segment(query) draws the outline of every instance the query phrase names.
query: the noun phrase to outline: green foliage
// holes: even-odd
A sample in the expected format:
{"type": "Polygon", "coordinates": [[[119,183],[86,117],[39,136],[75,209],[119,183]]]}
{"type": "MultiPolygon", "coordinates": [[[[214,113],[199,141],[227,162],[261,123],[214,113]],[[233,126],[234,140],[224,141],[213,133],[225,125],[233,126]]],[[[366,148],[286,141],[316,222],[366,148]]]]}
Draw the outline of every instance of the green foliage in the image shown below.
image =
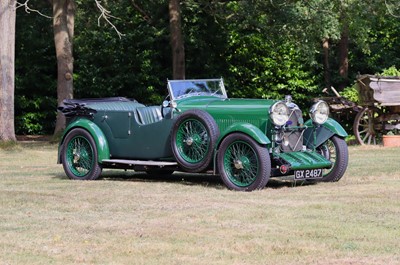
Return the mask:
{"type": "Polygon", "coordinates": [[[356,103],[359,103],[359,99],[358,92],[355,86],[349,86],[351,87],[347,87],[341,92],[341,96],[345,97],[347,99],[356,103]]]}
{"type": "MultiPolygon", "coordinates": [[[[16,38],[15,85],[15,120],[16,134],[48,134],[53,131],[56,117],[57,97],[56,89],[57,87],[57,74],[52,26],[52,20],[32,13],[30,15],[20,8],[17,13],[16,38]]],[[[46,14],[51,15],[51,6],[44,3],[38,3],[35,8],[46,14]]]]}
{"type": "MultiPolygon", "coordinates": [[[[268,98],[281,98],[290,93],[299,105],[304,106],[315,96],[319,96],[325,84],[323,72],[322,39],[329,38],[330,50],[329,57],[332,86],[344,83],[349,84],[358,74],[377,73],[388,75],[399,75],[400,51],[397,45],[400,41],[399,3],[394,0],[382,1],[370,0],[311,0],[307,1],[287,0],[267,1],[263,0],[233,1],[181,0],[182,20],[186,60],[186,78],[224,77],[229,95],[233,97],[268,98]],[[349,80],[343,80],[338,73],[339,60],[338,43],[345,25],[349,26],[349,80]]],[[[141,10],[133,6],[132,1],[101,1],[115,18],[109,18],[124,35],[120,40],[113,28],[101,18],[98,26],[99,11],[94,1],[76,0],[77,10],[75,25],[74,58],[74,98],[125,96],[149,104],[160,104],[166,93],[166,80],[172,76],[168,5],[168,0],[133,1],[141,10]]],[[[57,72],[52,27],[52,20],[18,9],[17,13],[15,107],[17,134],[52,134],[56,116],[56,90],[57,72]]],[[[48,15],[52,13],[51,5],[46,2],[35,1],[33,7],[48,15]]],[[[339,93],[357,103],[356,91],[349,87],[339,93]]]]}
{"type": "Polygon", "coordinates": [[[377,74],[377,75],[386,76],[400,76],[400,70],[397,69],[396,66],[392,66],[388,68],[382,70],[382,72],[377,74]]]}
{"type": "MultiPolygon", "coordinates": [[[[375,8],[374,12],[371,12],[374,16],[369,15],[365,22],[372,21],[374,25],[370,25],[368,32],[365,37],[365,39],[368,44],[368,49],[365,49],[365,46],[358,46],[352,47],[352,54],[350,59],[352,67],[356,71],[363,74],[367,73],[371,74],[380,72],[384,69],[394,65],[398,68],[400,67],[400,57],[397,43],[400,43],[400,27],[399,25],[400,21],[398,17],[395,17],[389,14],[385,5],[372,5],[371,8],[375,8]]],[[[393,2],[395,1],[387,1],[387,3],[393,2]]]]}
{"type": "MultiPolygon", "coordinates": [[[[89,1],[85,2],[81,1],[78,5],[78,10],[76,23],[77,31],[75,39],[75,57],[74,94],[76,98],[122,96],[136,99],[142,102],[152,104],[160,104],[163,96],[166,92],[165,87],[166,80],[170,74],[170,67],[166,64],[168,52],[165,47],[168,47],[168,39],[166,34],[167,18],[161,25],[157,24],[157,14],[153,14],[156,25],[151,25],[142,19],[141,15],[132,8],[131,4],[124,1],[118,1],[117,5],[105,6],[111,10],[112,14],[120,19],[112,21],[115,25],[124,35],[120,40],[110,26],[101,20],[100,28],[97,24],[98,12],[94,3],[89,1]]],[[[164,16],[169,14],[165,11],[164,16]]]]}
{"type": "Polygon", "coordinates": [[[303,61],[294,47],[289,45],[283,45],[275,49],[272,48],[272,43],[264,39],[262,34],[253,34],[249,36],[243,36],[236,34],[237,39],[232,41],[232,45],[231,49],[234,50],[227,59],[230,64],[229,67],[231,74],[228,80],[237,89],[232,92],[232,96],[237,97],[266,98],[282,99],[284,95],[291,94],[295,100],[303,102],[309,98],[311,93],[316,90],[315,80],[303,67],[302,63],[303,61]]]}

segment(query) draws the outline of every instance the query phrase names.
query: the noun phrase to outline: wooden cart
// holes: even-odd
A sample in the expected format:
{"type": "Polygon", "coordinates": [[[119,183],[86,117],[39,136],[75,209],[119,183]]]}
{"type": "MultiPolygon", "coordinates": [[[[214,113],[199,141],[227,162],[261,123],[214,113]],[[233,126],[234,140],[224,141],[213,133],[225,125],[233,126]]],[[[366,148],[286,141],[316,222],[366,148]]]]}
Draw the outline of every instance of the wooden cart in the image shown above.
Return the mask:
{"type": "Polygon", "coordinates": [[[358,113],[364,108],[354,102],[347,99],[347,98],[343,97],[337,92],[335,88],[331,87],[330,89],[326,88],[322,91],[328,95],[333,93],[335,96],[320,97],[312,100],[316,102],[319,100],[323,100],[329,104],[331,117],[340,123],[344,128],[348,132],[352,130],[353,126],[353,122],[358,113]]]}
{"type": "Polygon", "coordinates": [[[355,118],[353,126],[354,134],[357,140],[361,145],[368,144],[378,145],[382,143],[382,137],[390,132],[400,133],[400,77],[386,77],[370,75],[362,75],[357,80],[357,89],[359,93],[360,104],[363,108],[358,113],[355,118]]]}

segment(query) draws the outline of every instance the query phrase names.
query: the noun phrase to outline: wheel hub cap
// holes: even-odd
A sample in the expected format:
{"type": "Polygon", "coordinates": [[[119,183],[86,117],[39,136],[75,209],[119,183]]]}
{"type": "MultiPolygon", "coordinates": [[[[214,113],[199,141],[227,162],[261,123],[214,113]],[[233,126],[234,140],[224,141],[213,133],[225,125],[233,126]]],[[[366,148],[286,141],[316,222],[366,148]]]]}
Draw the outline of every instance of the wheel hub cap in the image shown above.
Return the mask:
{"type": "Polygon", "coordinates": [[[190,137],[185,140],[183,141],[189,146],[191,146],[193,144],[194,140],[192,137],[190,137]]]}
{"type": "Polygon", "coordinates": [[[235,168],[239,170],[244,168],[243,165],[242,161],[238,160],[235,160],[234,163],[235,168]]]}
{"type": "Polygon", "coordinates": [[[200,136],[196,134],[194,135],[193,135],[189,137],[185,140],[183,141],[185,142],[187,146],[191,146],[195,143],[196,144],[200,144],[201,142],[202,141],[200,136]]]}
{"type": "Polygon", "coordinates": [[[237,170],[241,170],[244,169],[250,165],[250,162],[248,158],[244,156],[238,159],[234,160],[234,165],[237,170]]]}

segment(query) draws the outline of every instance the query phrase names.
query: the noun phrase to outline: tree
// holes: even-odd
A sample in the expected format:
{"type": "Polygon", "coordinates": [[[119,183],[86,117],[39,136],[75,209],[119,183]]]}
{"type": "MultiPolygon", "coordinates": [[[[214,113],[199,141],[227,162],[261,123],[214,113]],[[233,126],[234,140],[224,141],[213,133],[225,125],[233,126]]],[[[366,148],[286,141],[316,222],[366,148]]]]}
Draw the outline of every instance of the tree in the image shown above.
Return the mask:
{"type": "MultiPolygon", "coordinates": [[[[75,17],[76,34],[73,39],[74,64],[73,71],[74,97],[82,98],[93,97],[126,96],[147,104],[159,104],[166,94],[165,81],[173,76],[172,47],[173,28],[181,35],[181,40],[175,43],[185,53],[173,53],[181,57],[181,73],[187,78],[224,77],[230,97],[264,97],[277,98],[289,92],[299,104],[307,105],[309,99],[320,94],[323,86],[347,86],[360,73],[376,73],[387,67],[400,65],[400,52],[397,44],[400,40],[399,0],[378,1],[374,0],[271,0],[228,1],[224,0],[187,0],[183,1],[161,0],[130,0],[100,1],[108,10],[99,7],[100,0],[85,1],[74,0],[77,6],[75,17]],[[113,27],[107,26],[110,21],[124,34],[123,38],[117,38],[113,27]],[[348,76],[347,81],[339,73],[340,65],[348,76]],[[342,38],[347,41],[340,46],[342,38]]],[[[16,44],[15,123],[17,133],[27,133],[50,134],[54,129],[56,98],[56,71],[53,46],[46,36],[54,37],[49,23],[38,16],[17,12],[16,44]]],[[[51,13],[49,1],[37,1],[34,7],[46,14],[51,13]]]]}
{"type": "MultiPolygon", "coordinates": [[[[54,38],[57,60],[57,101],[59,106],[64,99],[69,99],[73,98],[73,42],[74,32],[75,10],[75,4],[73,0],[53,0],[53,20],[54,38]]],[[[65,117],[60,113],[58,113],[54,134],[55,135],[63,131],[65,124],[65,117]]]]}
{"type": "Polygon", "coordinates": [[[14,125],[14,84],[15,72],[14,68],[15,56],[15,33],[16,11],[16,0],[0,0],[0,38],[1,42],[0,49],[0,141],[16,141],[14,125]]]}
{"type": "Polygon", "coordinates": [[[181,21],[180,0],[170,0],[169,3],[170,28],[170,33],[172,53],[173,79],[185,79],[185,51],[182,33],[181,21]]]}

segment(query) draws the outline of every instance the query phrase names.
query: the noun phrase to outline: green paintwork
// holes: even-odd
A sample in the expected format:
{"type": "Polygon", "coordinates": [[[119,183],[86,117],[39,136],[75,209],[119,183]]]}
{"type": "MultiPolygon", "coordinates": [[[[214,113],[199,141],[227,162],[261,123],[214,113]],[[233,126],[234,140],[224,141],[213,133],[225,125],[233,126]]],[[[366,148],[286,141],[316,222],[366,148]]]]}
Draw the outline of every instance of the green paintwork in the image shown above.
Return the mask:
{"type": "Polygon", "coordinates": [[[106,114],[107,118],[100,122],[95,124],[107,125],[110,130],[111,130],[113,138],[116,139],[126,139],[129,137],[129,133],[131,122],[131,118],[132,112],[114,111],[108,111],[106,114]]]}
{"type": "Polygon", "coordinates": [[[327,140],[334,135],[337,135],[341,137],[347,137],[348,135],[347,133],[339,123],[329,117],[325,123],[321,125],[316,128],[311,119],[305,122],[305,126],[309,127],[304,131],[304,142],[306,146],[310,148],[319,146],[327,140]],[[316,133],[316,137],[314,140],[314,130],[316,133]]]}
{"type": "Polygon", "coordinates": [[[251,137],[257,142],[260,144],[264,145],[269,144],[271,143],[270,139],[266,136],[264,132],[263,132],[258,128],[252,124],[244,122],[238,122],[233,124],[224,130],[221,135],[225,136],[234,132],[241,132],[251,137]]]}
{"type": "Polygon", "coordinates": [[[347,137],[348,135],[347,133],[341,125],[336,121],[331,118],[329,118],[322,126],[333,132],[334,132],[334,134],[339,136],[342,137],[347,137]]]}
{"type": "MultiPolygon", "coordinates": [[[[102,161],[104,159],[109,159],[110,157],[110,153],[107,139],[101,129],[93,122],[85,118],[81,118],[74,121],[68,125],[62,138],[61,145],[59,146],[61,146],[64,141],[65,136],[69,133],[68,132],[74,128],[82,128],[87,130],[92,136],[96,144],[97,149],[98,153],[98,161],[102,161]]],[[[60,148],[59,149],[59,158],[60,156],[60,148]]]]}
{"type": "Polygon", "coordinates": [[[134,111],[130,112],[131,116],[127,115],[122,119],[119,111],[109,111],[104,114],[108,117],[105,119],[101,116],[95,116],[94,121],[101,129],[108,140],[111,158],[136,159],[146,159],[157,160],[172,157],[172,152],[170,144],[170,134],[173,123],[173,120],[166,118],[154,123],[146,124],[141,124],[138,119],[138,114],[134,111]],[[112,124],[120,124],[121,131],[117,131],[118,135],[123,135],[125,131],[125,137],[118,137],[115,135],[116,131],[112,126],[112,124]],[[111,123],[109,120],[115,120],[111,123]]]}
{"type": "Polygon", "coordinates": [[[274,156],[278,157],[283,160],[289,165],[292,170],[314,169],[321,168],[330,168],[332,164],[331,162],[319,154],[315,152],[292,152],[288,153],[279,153],[274,156]]]}
{"type": "Polygon", "coordinates": [[[224,99],[212,97],[199,96],[197,97],[186,98],[176,101],[178,105],[177,108],[182,112],[193,108],[205,110],[215,119],[220,131],[220,140],[233,132],[241,132],[250,136],[256,140],[259,144],[269,144],[270,140],[266,134],[267,130],[266,130],[269,119],[269,107],[277,101],[273,100],[245,99],[224,99]]]}
{"type": "Polygon", "coordinates": [[[270,116],[268,111],[271,105],[276,102],[276,100],[244,99],[228,99],[219,98],[208,96],[196,96],[198,97],[193,97],[181,99],[176,101],[179,109],[184,110],[182,111],[195,108],[207,110],[211,115],[215,115],[222,114],[234,117],[245,117],[247,120],[249,117],[253,118],[261,116],[267,118],[270,116]]]}

